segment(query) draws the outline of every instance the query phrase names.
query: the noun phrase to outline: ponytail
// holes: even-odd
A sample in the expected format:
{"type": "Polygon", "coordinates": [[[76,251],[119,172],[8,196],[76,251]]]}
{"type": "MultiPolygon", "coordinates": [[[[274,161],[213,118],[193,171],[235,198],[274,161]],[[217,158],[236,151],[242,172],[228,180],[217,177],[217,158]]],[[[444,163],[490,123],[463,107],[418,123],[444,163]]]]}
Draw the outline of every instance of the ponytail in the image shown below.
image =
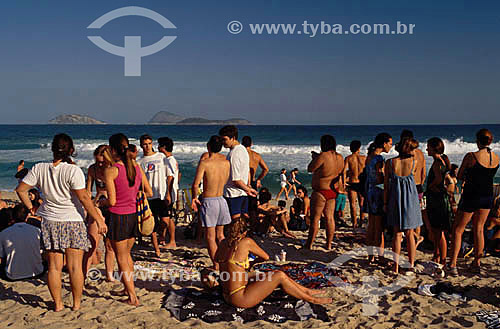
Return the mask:
{"type": "Polygon", "coordinates": [[[72,138],[66,134],[62,133],[54,136],[51,147],[53,153],[53,157],[55,161],[59,160],[70,164],[74,164],[71,157],[74,153],[74,146],[72,138]]]}
{"type": "Polygon", "coordinates": [[[136,177],[136,169],[134,165],[132,152],[129,149],[129,143],[128,139],[124,134],[118,133],[119,134],[112,135],[109,139],[110,148],[115,151],[120,158],[124,164],[126,170],[127,178],[130,187],[134,186],[136,177]]]}

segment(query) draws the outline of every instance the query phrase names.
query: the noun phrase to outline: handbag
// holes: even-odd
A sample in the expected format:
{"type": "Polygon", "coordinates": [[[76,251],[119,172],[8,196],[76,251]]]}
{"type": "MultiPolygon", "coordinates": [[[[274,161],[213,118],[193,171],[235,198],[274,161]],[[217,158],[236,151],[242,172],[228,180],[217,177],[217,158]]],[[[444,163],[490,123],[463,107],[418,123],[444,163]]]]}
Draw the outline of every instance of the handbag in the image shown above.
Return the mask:
{"type": "Polygon", "coordinates": [[[138,224],[138,228],[141,234],[145,236],[151,235],[154,230],[155,224],[154,218],[144,191],[144,186],[142,186],[142,189],[138,192],[136,200],[136,204],[138,224]]]}

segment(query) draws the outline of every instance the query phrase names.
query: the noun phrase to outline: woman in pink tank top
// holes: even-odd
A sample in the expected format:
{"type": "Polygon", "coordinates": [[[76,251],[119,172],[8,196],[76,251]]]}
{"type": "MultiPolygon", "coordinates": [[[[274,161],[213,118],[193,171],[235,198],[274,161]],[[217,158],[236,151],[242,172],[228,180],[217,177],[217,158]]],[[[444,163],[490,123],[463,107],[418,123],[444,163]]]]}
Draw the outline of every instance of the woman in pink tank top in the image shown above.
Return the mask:
{"type": "Polygon", "coordinates": [[[152,196],[152,190],[145,175],[139,166],[133,161],[132,154],[129,149],[129,142],[127,137],[122,134],[116,134],[110,137],[109,142],[112,156],[115,164],[105,170],[105,179],[108,196],[110,216],[108,235],[118,263],[120,274],[129,298],[125,302],[131,305],[138,306],[139,302],[135,292],[133,277],[134,270],[133,265],[133,261],[130,252],[135,242],[135,238],[138,233],[136,207],[136,197],[141,183],[143,184],[145,192],[148,197],[152,196]]]}

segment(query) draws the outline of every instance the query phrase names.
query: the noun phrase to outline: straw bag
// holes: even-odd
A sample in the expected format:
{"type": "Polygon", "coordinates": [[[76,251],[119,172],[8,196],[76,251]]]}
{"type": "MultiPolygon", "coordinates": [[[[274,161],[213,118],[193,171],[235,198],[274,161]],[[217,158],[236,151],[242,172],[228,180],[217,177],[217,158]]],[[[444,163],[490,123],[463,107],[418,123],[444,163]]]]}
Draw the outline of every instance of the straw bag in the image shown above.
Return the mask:
{"type": "Polygon", "coordinates": [[[154,231],[155,223],[146,195],[144,191],[144,186],[142,186],[142,189],[138,192],[136,202],[137,209],[138,227],[141,234],[145,236],[148,236],[154,231]]]}

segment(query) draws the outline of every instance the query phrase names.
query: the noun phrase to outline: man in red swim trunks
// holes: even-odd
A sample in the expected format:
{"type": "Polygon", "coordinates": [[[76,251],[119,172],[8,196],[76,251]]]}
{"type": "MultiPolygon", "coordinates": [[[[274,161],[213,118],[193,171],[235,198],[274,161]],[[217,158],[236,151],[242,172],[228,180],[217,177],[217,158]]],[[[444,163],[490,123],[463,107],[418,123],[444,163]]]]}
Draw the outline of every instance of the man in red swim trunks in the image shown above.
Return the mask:
{"type": "Polygon", "coordinates": [[[336,141],[334,137],[330,135],[323,135],[320,141],[321,149],[321,153],[312,152],[312,160],[308,166],[307,171],[313,173],[312,180],[312,186],[313,192],[311,196],[311,226],[310,224],[308,239],[304,247],[306,249],[311,249],[319,228],[319,220],[323,214],[326,219],[326,249],[330,251],[335,229],[334,219],[335,201],[337,194],[338,180],[343,171],[344,165],[344,161],[342,156],[336,152],[336,141]]]}

